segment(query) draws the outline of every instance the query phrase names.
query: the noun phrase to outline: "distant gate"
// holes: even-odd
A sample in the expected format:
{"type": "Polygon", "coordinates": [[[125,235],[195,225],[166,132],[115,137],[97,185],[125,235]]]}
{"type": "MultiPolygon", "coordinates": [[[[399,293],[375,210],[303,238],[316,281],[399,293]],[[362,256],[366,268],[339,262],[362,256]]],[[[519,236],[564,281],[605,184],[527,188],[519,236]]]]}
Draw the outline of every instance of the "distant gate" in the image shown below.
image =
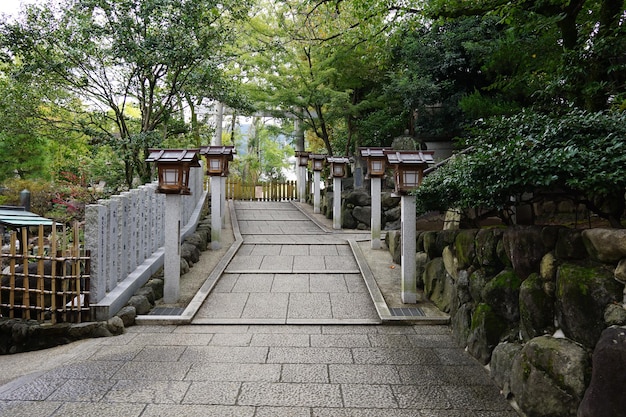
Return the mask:
{"type": "Polygon", "coordinates": [[[226,199],[243,200],[268,201],[280,201],[293,200],[297,199],[297,188],[296,181],[272,182],[253,184],[249,184],[236,181],[231,181],[227,180],[226,185],[226,199]]]}

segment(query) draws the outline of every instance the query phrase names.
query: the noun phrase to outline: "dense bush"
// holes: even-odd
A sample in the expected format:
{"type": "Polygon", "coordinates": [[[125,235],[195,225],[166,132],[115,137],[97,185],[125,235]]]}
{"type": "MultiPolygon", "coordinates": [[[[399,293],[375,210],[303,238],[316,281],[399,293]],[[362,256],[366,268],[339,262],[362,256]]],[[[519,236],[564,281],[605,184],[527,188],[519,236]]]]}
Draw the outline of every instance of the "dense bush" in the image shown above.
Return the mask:
{"type": "Polygon", "coordinates": [[[539,194],[549,193],[584,205],[594,213],[607,220],[615,227],[619,227],[625,206],[624,194],[626,189],[626,112],[599,112],[595,113],[572,109],[568,113],[547,115],[526,110],[514,116],[494,118],[481,122],[472,129],[471,135],[464,144],[469,150],[425,178],[421,187],[416,192],[419,211],[444,210],[452,207],[467,209],[479,207],[497,209],[505,219],[505,212],[516,203],[524,200],[531,201],[539,194]]]}

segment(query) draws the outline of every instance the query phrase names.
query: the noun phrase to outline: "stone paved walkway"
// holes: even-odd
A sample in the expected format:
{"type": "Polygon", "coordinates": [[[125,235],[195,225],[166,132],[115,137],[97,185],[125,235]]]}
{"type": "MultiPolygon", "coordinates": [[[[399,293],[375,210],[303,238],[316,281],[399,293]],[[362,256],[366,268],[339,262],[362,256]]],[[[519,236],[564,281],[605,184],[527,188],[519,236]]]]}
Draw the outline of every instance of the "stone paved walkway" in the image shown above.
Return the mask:
{"type": "Polygon", "coordinates": [[[364,417],[514,417],[518,415],[501,395],[482,366],[456,346],[447,326],[406,324],[344,324],[350,320],[376,321],[372,298],[352,298],[368,294],[358,282],[353,256],[346,250],[346,235],[324,235],[295,211],[272,207],[264,214],[246,204],[238,209],[243,242],[212,291],[198,310],[194,321],[229,320],[236,324],[144,325],[130,327],[122,336],[87,340],[38,352],[0,356],[0,416],[63,417],[249,416],[364,417]],[[302,319],[309,324],[253,324],[255,320],[285,323],[302,319]],[[358,309],[360,317],[350,316],[358,309]],[[352,304],[350,312],[341,310],[352,304]]]}
{"type": "Polygon", "coordinates": [[[291,203],[277,203],[235,202],[235,213],[243,243],[202,306],[194,317],[193,324],[370,324],[381,322],[347,239],[354,235],[334,234],[326,233],[291,203]]]}

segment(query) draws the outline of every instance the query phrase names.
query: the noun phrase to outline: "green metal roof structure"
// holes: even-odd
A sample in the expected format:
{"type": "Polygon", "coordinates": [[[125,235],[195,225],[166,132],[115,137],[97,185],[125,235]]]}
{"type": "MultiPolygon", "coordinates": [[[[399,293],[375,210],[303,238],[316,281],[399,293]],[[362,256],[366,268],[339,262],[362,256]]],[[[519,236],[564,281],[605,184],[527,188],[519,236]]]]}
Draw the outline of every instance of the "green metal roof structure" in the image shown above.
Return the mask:
{"type": "Polygon", "coordinates": [[[0,208],[0,225],[15,227],[21,227],[36,226],[40,225],[49,226],[53,225],[53,220],[48,219],[31,212],[26,211],[23,207],[10,207],[4,206],[0,208]]]}

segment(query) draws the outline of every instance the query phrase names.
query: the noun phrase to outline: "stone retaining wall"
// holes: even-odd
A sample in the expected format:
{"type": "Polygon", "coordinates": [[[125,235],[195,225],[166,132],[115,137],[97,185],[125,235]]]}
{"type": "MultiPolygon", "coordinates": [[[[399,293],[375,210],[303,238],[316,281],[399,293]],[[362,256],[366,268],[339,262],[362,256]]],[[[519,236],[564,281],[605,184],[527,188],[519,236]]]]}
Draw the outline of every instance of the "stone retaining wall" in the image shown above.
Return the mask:
{"type": "MultiPolygon", "coordinates": [[[[626,230],[602,229],[579,230],[562,227],[517,227],[508,229],[452,230],[433,232],[418,232],[416,252],[418,283],[425,295],[442,310],[450,314],[452,330],[458,344],[463,347],[478,361],[489,367],[492,377],[506,395],[515,401],[527,416],[557,416],[602,417],[625,415],[626,405],[623,389],[626,384],[626,311],[622,303],[626,278],[626,230]]],[[[386,241],[395,260],[399,258],[400,232],[387,232],[386,241]]]]}

